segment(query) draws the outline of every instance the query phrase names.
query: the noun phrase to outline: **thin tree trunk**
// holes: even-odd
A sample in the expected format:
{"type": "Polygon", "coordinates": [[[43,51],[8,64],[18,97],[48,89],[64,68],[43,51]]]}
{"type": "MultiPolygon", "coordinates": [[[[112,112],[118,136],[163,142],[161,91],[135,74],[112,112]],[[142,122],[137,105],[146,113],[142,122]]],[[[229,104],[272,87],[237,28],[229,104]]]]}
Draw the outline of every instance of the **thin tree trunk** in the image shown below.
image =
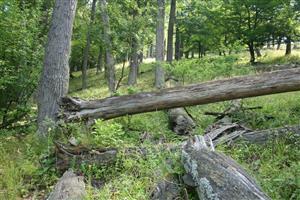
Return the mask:
{"type": "Polygon", "coordinates": [[[101,45],[99,48],[98,60],[97,63],[97,69],[96,74],[100,74],[98,73],[102,72],[103,66],[103,48],[101,45]]]}
{"type": "Polygon", "coordinates": [[[282,39],[283,38],[279,37],[277,43],[277,50],[280,50],[281,43],[282,39]]]}
{"type": "Polygon", "coordinates": [[[77,4],[77,0],[71,0],[67,1],[63,0],[56,0],[50,29],[48,36],[48,41],[46,46],[43,69],[39,85],[38,106],[38,133],[43,136],[45,136],[49,127],[49,123],[45,123],[45,120],[49,119],[55,122],[57,119],[56,115],[59,108],[58,104],[62,96],[66,95],[68,91],[69,81],[69,63],[68,63],[71,50],[71,42],[73,23],[77,4]]]}
{"type": "Polygon", "coordinates": [[[162,63],[164,60],[164,33],[165,5],[165,0],[157,0],[158,6],[157,22],[156,33],[156,60],[155,79],[155,87],[160,89],[164,87],[165,80],[164,75],[164,71],[162,67],[162,63]]]}
{"type": "Polygon", "coordinates": [[[292,49],[291,38],[292,37],[288,36],[286,42],[286,51],[285,55],[291,55],[292,49]]]}
{"type": "Polygon", "coordinates": [[[176,19],[176,0],[171,0],[171,5],[169,21],[168,30],[168,36],[167,53],[167,60],[168,62],[172,62],[173,60],[173,43],[174,27],[176,19]]]}
{"type": "Polygon", "coordinates": [[[138,47],[138,43],[137,38],[133,37],[132,40],[132,50],[130,64],[130,69],[128,79],[128,85],[135,85],[137,82],[137,78],[139,62],[138,47]]]}
{"type": "Polygon", "coordinates": [[[100,5],[102,21],[103,29],[103,38],[105,46],[106,64],[107,73],[108,85],[110,92],[113,93],[115,92],[115,66],[114,59],[112,53],[112,43],[110,34],[110,30],[109,17],[107,11],[107,4],[106,0],[100,0],[100,5]]]}
{"type": "Polygon", "coordinates": [[[262,55],[259,48],[257,48],[259,47],[255,48],[255,50],[257,57],[261,57],[262,55]]]}
{"type": "Polygon", "coordinates": [[[180,34],[178,25],[177,25],[176,29],[176,33],[175,48],[175,58],[176,60],[180,60],[181,56],[180,55],[180,42],[181,44],[180,38],[180,34]]]}
{"type": "Polygon", "coordinates": [[[87,32],[86,45],[84,52],[83,62],[82,73],[82,89],[86,89],[87,87],[87,68],[88,64],[89,52],[91,44],[91,29],[94,21],[96,8],[96,4],[97,0],[93,0],[92,5],[91,12],[91,16],[90,21],[87,32]]]}
{"type": "Polygon", "coordinates": [[[108,119],[126,115],[154,111],[181,107],[186,106],[198,105],[212,103],[229,100],[258,96],[300,90],[300,68],[284,70],[253,76],[246,76],[229,79],[213,81],[187,86],[161,90],[160,92],[151,92],[119,97],[108,98],[100,100],[90,101],[82,101],[78,99],[63,98],[64,105],[63,108],[65,109],[63,113],[67,121],[72,120],[90,118],[99,118],[108,119]]]}
{"type": "Polygon", "coordinates": [[[249,42],[248,47],[249,47],[250,59],[250,63],[253,64],[255,63],[255,51],[253,42],[249,42]]]}

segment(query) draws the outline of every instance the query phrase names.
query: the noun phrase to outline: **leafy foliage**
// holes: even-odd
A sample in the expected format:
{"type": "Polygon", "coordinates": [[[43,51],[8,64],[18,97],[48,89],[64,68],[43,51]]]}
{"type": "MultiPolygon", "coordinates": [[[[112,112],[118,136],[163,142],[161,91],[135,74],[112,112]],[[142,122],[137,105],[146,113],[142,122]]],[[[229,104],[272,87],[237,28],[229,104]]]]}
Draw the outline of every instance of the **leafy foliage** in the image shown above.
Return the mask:
{"type": "Polygon", "coordinates": [[[19,4],[19,1],[0,1],[0,8],[0,60],[0,115],[1,123],[0,127],[5,127],[18,120],[24,116],[29,111],[27,105],[28,100],[36,88],[40,70],[43,52],[42,48],[44,38],[39,36],[41,29],[39,21],[41,16],[41,2],[37,1],[36,5],[29,3],[23,3],[19,4]]]}

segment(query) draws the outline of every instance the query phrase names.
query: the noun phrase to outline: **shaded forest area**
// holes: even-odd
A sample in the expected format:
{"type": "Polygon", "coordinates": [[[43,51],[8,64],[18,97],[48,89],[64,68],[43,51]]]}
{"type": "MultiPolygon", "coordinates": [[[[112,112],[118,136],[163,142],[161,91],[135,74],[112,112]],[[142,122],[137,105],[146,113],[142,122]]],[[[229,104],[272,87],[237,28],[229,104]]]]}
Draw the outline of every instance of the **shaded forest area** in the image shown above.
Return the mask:
{"type": "Polygon", "coordinates": [[[186,200],[201,199],[300,199],[300,193],[300,127],[300,97],[299,93],[300,87],[300,0],[292,0],[91,0],[2,0],[0,6],[0,199],[47,199],[51,200],[94,199],[139,199],[163,200],[182,199],[186,200]]]}

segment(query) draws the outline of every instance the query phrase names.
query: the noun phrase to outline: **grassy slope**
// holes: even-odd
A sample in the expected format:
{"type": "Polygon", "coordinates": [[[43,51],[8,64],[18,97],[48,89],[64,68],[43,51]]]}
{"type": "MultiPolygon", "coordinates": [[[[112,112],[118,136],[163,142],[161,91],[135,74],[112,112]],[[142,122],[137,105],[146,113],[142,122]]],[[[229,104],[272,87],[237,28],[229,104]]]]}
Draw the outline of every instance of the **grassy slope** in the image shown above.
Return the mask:
{"type": "MultiPolygon", "coordinates": [[[[54,171],[51,140],[43,142],[37,140],[34,136],[35,129],[34,124],[28,128],[9,131],[4,131],[0,136],[0,199],[16,199],[29,196],[38,199],[50,190],[59,175],[54,171]]],[[[299,142],[295,142],[290,138],[280,141],[275,141],[265,146],[259,146],[243,144],[239,144],[232,147],[219,147],[220,150],[231,156],[247,168],[250,173],[254,175],[267,193],[274,199],[296,199],[300,197],[299,191],[300,183],[299,142]]],[[[129,158],[121,154],[115,168],[97,168],[93,166],[82,166],[81,170],[86,176],[87,183],[94,179],[106,179],[106,185],[100,190],[96,190],[89,187],[89,199],[147,199],[155,182],[172,173],[180,174],[182,170],[180,166],[175,164],[166,164],[166,158],[171,158],[176,163],[180,155],[166,152],[161,154],[153,153],[146,160],[139,157],[129,158]]],[[[140,136],[146,132],[155,140],[163,140],[167,142],[178,142],[184,139],[175,136],[172,132],[168,130],[167,118],[164,112],[154,112],[119,118],[108,122],[98,122],[93,132],[75,124],[71,124],[61,130],[53,130],[54,135],[63,131],[66,138],[72,135],[78,137],[82,143],[97,146],[118,146],[119,148],[140,145],[140,136]]],[[[263,109],[241,113],[236,117],[238,121],[254,129],[262,129],[295,124],[299,124],[300,108],[300,91],[291,93],[280,94],[247,99],[242,102],[247,106],[263,106],[263,109]]],[[[165,66],[166,70],[170,71],[179,78],[182,83],[186,84],[233,76],[257,73],[255,69],[247,64],[247,55],[238,55],[225,57],[210,57],[200,60],[186,60],[175,62],[173,66],[165,66]]],[[[80,91],[81,80],[80,73],[74,73],[75,78],[70,81],[70,95],[87,99],[102,98],[106,97],[108,93],[103,74],[96,75],[94,70],[89,70],[89,90],[80,91]]],[[[213,117],[202,115],[206,111],[222,111],[229,106],[229,102],[218,103],[187,108],[196,120],[197,124],[196,134],[202,134],[204,129],[215,121],[213,117]]],[[[141,65],[141,71],[146,72],[140,75],[137,87],[126,87],[126,76],[118,93],[120,95],[153,90],[154,74],[151,70],[155,67],[151,63],[141,65]]],[[[279,56],[284,52],[268,51],[259,61],[268,64],[295,62],[300,62],[300,53],[295,51],[294,56],[288,58],[279,56]]],[[[118,66],[117,78],[122,70],[118,66]]],[[[147,141],[143,146],[152,146],[147,141]]],[[[128,75],[128,68],[124,73],[128,75]]]]}

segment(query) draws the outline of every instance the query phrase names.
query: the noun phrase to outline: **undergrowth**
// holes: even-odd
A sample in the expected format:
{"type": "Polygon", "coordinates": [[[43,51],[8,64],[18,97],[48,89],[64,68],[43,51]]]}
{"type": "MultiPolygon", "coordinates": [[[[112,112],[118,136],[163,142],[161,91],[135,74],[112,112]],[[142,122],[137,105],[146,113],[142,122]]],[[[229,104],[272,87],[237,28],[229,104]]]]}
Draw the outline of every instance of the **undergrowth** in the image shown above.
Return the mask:
{"type": "MultiPolygon", "coordinates": [[[[99,167],[91,165],[82,165],[77,170],[84,174],[87,185],[88,195],[87,199],[135,199],[139,200],[148,199],[156,183],[171,174],[180,176],[183,172],[180,163],[180,152],[158,151],[160,143],[177,144],[187,138],[177,136],[169,130],[166,112],[161,111],[122,117],[108,121],[97,121],[93,127],[88,128],[79,124],[62,124],[59,129],[51,130],[51,138],[43,142],[35,137],[35,126],[32,122],[29,127],[10,130],[0,130],[0,199],[14,200],[19,199],[44,199],[62,174],[55,170],[55,160],[53,140],[59,140],[65,142],[72,137],[76,137],[80,145],[96,147],[117,147],[120,151],[115,166],[105,167],[99,167]],[[147,149],[147,157],[142,157],[139,152],[134,153],[129,157],[124,150],[140,147],[147,149]]],[[[218,149],[233,157],[240,163],[256,178],[263,189],[273,199],[299,199],[300,178],[299,151],[299,142],[290,137],[272,141],[265,146],[251,145],[242,143],[232,146],[223,146],[218,149]]],[[[237,113],[234,117],[236,121],[253,129],[264,129],[296,124],[300,124],[300,92],[293,92],[246,99],[241,102],[247,107],[261,106],[261,109],[250,110],[237,113]]],[[[225,56],[209,56],[202,59],[194,59],[175,61],[171,65],[165,64],[164,68],[168,71],[167,76],[174,76],[183,84],[188,84],[242,75],[258,73],[255,67],[249,65],[247,55],[241,54],[225,56]]],[[[73,73],[74,77],[70,83],[70,95],[86,99],[106,98],[109,94],[105,82],[104,73],[97,74],[92,68],[88,73],[88,89],[81,92],[81,77],[79,72],[73,73]]],[[[152,63],[141,64],[137,86],[133,87],[126,87],[128,67],[125,71],[125,76],[116,95],[130,94],[145,91],[153,91],[154,75],[152,63]]],[[[223,102],[186,108],[195,120],[197,125],[195,134],[203,134],[204,130],[215,121],[215,117],[203,115],[206,111],[221,112],[230,107],[230,102],[223,102]]],[[[295,52],[296,56],[284,57],[278,54],[283,52],[265,51],[259,62],[269,65],[300,62],[299,53],[295,52]]],[[[118,68],[116,77],[120,78],[122,69],[118,68]]]]}

